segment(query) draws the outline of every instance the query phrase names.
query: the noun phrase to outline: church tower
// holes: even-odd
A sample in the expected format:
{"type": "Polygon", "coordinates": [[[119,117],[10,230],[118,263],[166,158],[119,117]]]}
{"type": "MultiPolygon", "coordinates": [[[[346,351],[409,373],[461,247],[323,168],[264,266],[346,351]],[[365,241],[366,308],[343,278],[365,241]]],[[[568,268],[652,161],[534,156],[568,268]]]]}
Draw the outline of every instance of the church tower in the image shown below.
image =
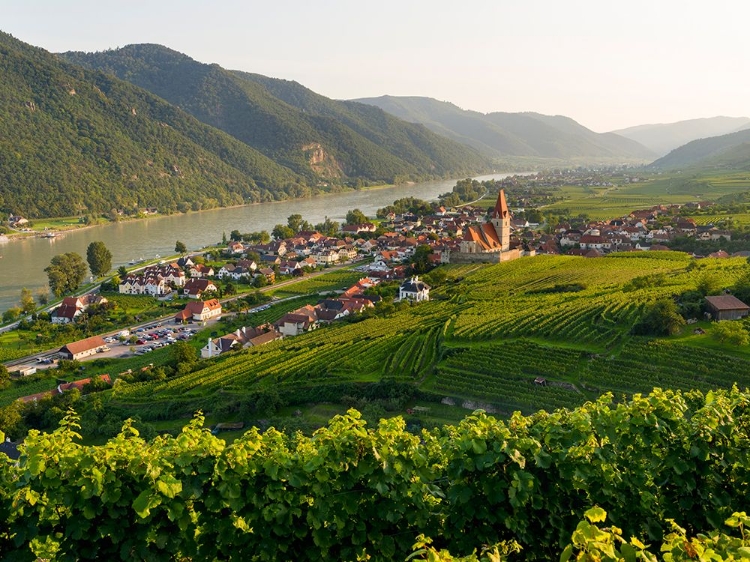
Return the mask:
{"type": "Polygon", "coordinates": [[[510,247],[510,215],[503,188],[499,192],[497,201],[491,216],[491,222],[494,227],[501,245],[502,251],[508,251],[510,247]]]}

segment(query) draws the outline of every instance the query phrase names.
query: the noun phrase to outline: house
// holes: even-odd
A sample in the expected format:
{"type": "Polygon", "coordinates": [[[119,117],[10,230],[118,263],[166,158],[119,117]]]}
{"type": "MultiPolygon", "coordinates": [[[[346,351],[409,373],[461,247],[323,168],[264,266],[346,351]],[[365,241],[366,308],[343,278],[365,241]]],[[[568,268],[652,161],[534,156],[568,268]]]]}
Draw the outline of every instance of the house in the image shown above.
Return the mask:
{"type": "Polygon", "coordinates": [[[201,322],[221,315],[222,311],[221,303],[216,299],[212,299],[205,301],[189,302],[183,310],[174,316],[175,321],[180,322],[192,320],[201,322]]]}
{"type": "MultiPolygon", "coordinates": [[[[243,277],[247,278],[251,277],[254,270],[247,267],[242,266],[238,263],[237,265],[229,264],[224,265],[218,272],[217,277],[222,280],[227,279],[231,279],[239,282],[243,277]]],[[[239,261],[251,263],[255,266],[254,262],[248,262],[248,260],[241,260],[239,261]]]]}
{"type": "Polygon", "coordinates": [[[72,322],[86,310],[90,305],[97,304],[103,304],[109,302],[106,298],[98,294],[91,293],[80,297],[68,297],[64,298],[60,306],[51,313],[50,317],[53,324],[62,324],[72,322]]]}
{"type": "Polygon", "coordinates": [[[264,324],[257,327],[243,327],[238,329],[231,333],[219,338],[210,339],[206,346],[201,349],[201,358],[207,358],[214,357],[232,349],[239,349],[245,347],[252,347],[266,344],[284,337],[275,327],[269,324],[264,324]]]}
{"type": "Polygon", "coordinates": [[[196,265],[192,258],[192,256],[185,256],[180,258],[179,258],[176,263],[180,268],[183,268],[188,269],[196,265]]]}
{"type": "Polygon", "coordinates": [[[237,255],[241,254],[245,251],[245,247],[242,243],[237,241],[232,241],[227,246],[227,253],[231,255],[237,255]]]}
{"type": "Polygon", "coordinates": [[[416,302],[427,301],[429,300],[429,296],[430,286],[419,280],[418,276],[415,276],[402,284],[399,289],[399,300],[411,300],[416,302]]]}
{"type": "Polygon", "coordinates": [[[139,295],[146,294],[157,297],[166,295],[172,293],[172,287],[181,287],[185,285],[185,272],[175,263],[171,264],[145,267],[140,273],[131,273],[120,282],[119,289],[120,294],[132,294],[139,295]]]}
{"type": "Polygon", "coordinates": [[[211,277],[215,275],[215,271],[212,267],[202,264],[196,264],[188,268],[191,278],[202,278],[211,277]]]}
{"type": "Polygon", "coordinates": [[[200,298],[204,292],[218,292],[217,286],[211,281],[207,279],[190,279],[184,284],[183,293],[190,298],[200,298]]]}
{"type": "Polygon", "coordinates": [[[268,284],[273,284],[275,281],[275,273],[273,269],[269,268],[265,267],[267,268],[262,268],[258,270],[258,274],[255,275],[261,275],[265,276],[266,280],[267,280],[268,284]]]}
{"type": "Polygon", "coordinates": [[[88,338],[67,344],[60,349],[59,352],[64,358],[74,360],[79,360],[94,354],[107,347],[106,343],[101,336],[93,336],[88,338]]]}
{"type": "Polygon", "coordinates": [[[315,330],[318,326],[318,317],[316,308],[310,305],[306,306],[286,314],[279,320],[275,324],[276,328],[285,336],[296,336],[308,331],[315,330]]]}
{"type": "Polygon", "coordinates": [[[750,307],[739,299],[732,295],[721,295],[719,296],[710,296],[706,297],[706,302],[714,320],[718,321],[727,320],[735,320],[743,318],[750,314],[750,307]]]}
{"type": "Polygon", "coordinates": [[[293,275],[297,271],[302,269],[302,266],[300,262],[292,261],[282,261],[279,265],[279,273],[282,275],[293,275]]]}

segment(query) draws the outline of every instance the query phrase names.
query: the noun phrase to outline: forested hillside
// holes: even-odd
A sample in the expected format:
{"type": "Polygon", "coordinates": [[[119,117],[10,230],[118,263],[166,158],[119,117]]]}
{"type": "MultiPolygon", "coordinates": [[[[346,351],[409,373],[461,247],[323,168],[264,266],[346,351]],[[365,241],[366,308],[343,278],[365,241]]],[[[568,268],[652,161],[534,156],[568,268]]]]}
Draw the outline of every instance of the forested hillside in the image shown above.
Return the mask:
{"type": "Polygon", "coordinates": [[[0,125],[0,209],[31,217],[58,216],[151,206],[167,211],[181,207],[202,208],[284,198],[305,192],[305,179],[230,136],[204,124],[182,111],[140,88],[99,72],[89,71],[63,61],[45,51],[27,45],[6,34],[0,34],[0,105],[3,115],[0,125]]]}
{"type": "Polygon", "coordinates": [[[271,79],[256,75],[228,71],[215,64],[204,64],[160,45],[142,44],[99,53],[68,52],[60,55],[67,60],[112,74],[148,90],[187,111],[202,121],[224,131],[310,179],[357,178],[374,181],[391,181],[430,176],[466,175],[484,168],[489,164],[475,151],[445,139],[420,126],[398,120],[381,111],[355,107],[323,97],[295,83],[271,79]]]}
{"type": "Polygon", "coordinates": [[[423,124],[433,131],[476,148],[486,155],[497,158],[508,156],[565,159],[584,159],[619,158],[629,160],[644,160],[654,156],[651,151],[638,143],[611,133],[598,134],[586,128],[569,118],[561,116],[548,116],[535,113],[503,113],[499,112],[486,114],[462,109],[450,103],[423,97],[382,96],[375,98],[363,98],[356,101],[376,106],[403,120],[423,124]]]}

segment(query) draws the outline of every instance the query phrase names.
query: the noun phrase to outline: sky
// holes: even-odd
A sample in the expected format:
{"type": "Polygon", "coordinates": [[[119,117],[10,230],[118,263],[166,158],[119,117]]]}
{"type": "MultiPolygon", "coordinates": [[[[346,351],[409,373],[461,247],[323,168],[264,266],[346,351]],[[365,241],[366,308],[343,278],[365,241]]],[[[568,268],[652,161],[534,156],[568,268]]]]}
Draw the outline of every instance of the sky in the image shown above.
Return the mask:
{"type": "Polygon", "coordinates": [[[0,0],[0,29],[28,43],[53,51],[99,51],[137,43],[159,43],[206,63],[296,81],[325,96],[338,99],[392,95],[430,97],[476,111],[527,111],[570,116],[597,133],[647,123],[663,123],[702,117],[750,115],[750,73],[746,72],[750,53],[746,27],[750,6],[739,0],[627,0],[381,0],[372,3],[355,0],[275,0],[271,1],[185,0],[34,0],[0,0]]]}

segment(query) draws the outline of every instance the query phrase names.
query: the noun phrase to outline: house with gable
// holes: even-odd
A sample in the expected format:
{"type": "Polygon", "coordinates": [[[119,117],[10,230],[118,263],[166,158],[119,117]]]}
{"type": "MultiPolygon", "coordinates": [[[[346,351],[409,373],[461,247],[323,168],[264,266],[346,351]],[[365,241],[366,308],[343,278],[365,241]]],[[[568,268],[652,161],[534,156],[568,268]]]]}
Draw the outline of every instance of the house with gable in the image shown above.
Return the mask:
{"type": "Polygon", "coordinates": [[[318,317],[316,308],[310,305],[307,305],[286,314],[274,324],[279,331],[285,336],[293,337],[318,328],[318,317]]]}
{"type": "Polygon", "coordinates": [[[184,284],[183,293],[186,297],[198,299],[206,292],[218,292],[217,286],[211,281],[207,279],[190,279],[184,284]]]}
{"type": "Polygon", "coordinates": [[[175,315],[174,319],[176,322],[193,321],[197,321],[201,322],[221,315],[222,311],[221,303],[216,299],[212,299],[205,301],[201,301],[189,302],[184,309],[175,315]]]}
{"type": "Polygon", "coordinates": [[[430,286],[418,279],[418,276],[413,276],[412,278],[402,284],[399,289],[399,300],[410,300],[416,302],[429,301],[429,296],[430,286]]]}
{"type": "Polygon", "coordinates": [[[206,346],[201,349],[201,358],[207,358],[214,357],[231,350],[259,346],[283,338],[283,335],[273,326],[269,324],[263,324],[257,327],[243,327],[238,329],[231,333],[215,339],[210,339],[206,346]]]}
{"type": "Polygon", "coordinates": [[[107,347],[106,343],[101,336],[94,336],[74,342],[69,343],[60,348],[59,352],[64,358],[72,360],[79,360],[97,353],[107,347]]]}
{"type": "Polygon", "coordinates": [[[86,310],[89,306],[97,304],[104,304],[108,302],[106,298],[98,294],[90,293],[79,297],[68,297],[64,298],[60,306],[51,313],[50,317],[52,324],[63,324],[72,322],[86,310]]]}

